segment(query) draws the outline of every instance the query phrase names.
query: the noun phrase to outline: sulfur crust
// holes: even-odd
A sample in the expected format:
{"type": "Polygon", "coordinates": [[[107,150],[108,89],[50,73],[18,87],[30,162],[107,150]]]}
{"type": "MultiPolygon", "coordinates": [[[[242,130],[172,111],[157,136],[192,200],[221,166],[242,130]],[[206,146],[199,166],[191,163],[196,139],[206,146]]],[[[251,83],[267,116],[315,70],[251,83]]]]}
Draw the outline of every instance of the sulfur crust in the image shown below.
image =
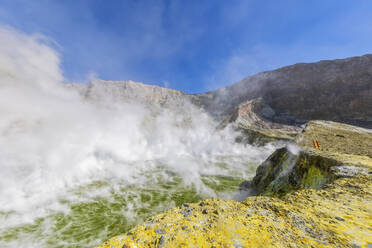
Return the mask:
{"type": "Polygon", "coordinates": [[[336,180],[325,189],[319,190],[309,189],[301,190],[288,194],[281,199],[277,198],[260,196],[247,198],[244,202],[229,200],[207,199],[202,204],[198,203],[191,204],[187,207],[175,208],[161,214],[152,217],[126,234],[115,237],[97,247],[101,248],[126,247],[194,247],[225,247],[350,247],[355,244],[364,247],[372,243],[372,183],[368,176],[359,175],[353,178],[336,180]],[[189,207],[194,215],[186,218],[183,213],[189,207]],[[164,239],[163,246],[158,246],[161,235],[164,239]],[[161,230],[160,234],[155,230],[161,230]]]}

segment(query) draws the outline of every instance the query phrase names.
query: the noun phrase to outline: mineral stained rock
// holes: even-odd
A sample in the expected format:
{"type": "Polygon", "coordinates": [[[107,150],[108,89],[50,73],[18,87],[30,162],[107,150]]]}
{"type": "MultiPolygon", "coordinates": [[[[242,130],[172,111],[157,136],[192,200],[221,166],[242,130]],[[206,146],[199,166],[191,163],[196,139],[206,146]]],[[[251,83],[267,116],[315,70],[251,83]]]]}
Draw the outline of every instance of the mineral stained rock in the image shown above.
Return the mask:
{"type": "Polygon", "coordinates": [[[337,176],[333,172],[332,167],[342,166],[338,161],[315,154],[310,153],[305,151],[301,151],[297,154],[293,154],[286,148],[281,148],[276,151],[263,163],[257,168],[256,175],[253,180],[253,184],[256,190],[259,194],[271,196],[274,195],[282,195],[294,190],[305,188],[313,188],[318,189],[327,183],[333,181],[337,176]]]}
{"type": "Polygon", "coordinates": [[[334,122],[312,121],[307,124],[302,133],[294,139],[299,147],[278,148],[258,169],[252,184],[258,188],[259,196],[248,197],[245,201],[239,202],[231,200],[207,199],[199,203],[187,204],[150,218],[127,233],[113,238],[99,246],[99,248],[150,247],[296,247],[372,247],[372,159],[369,148],[372,131],[334,122]],[[319,149],[314,149],[312,143],[313,139],[319,140],[319,149]]]}

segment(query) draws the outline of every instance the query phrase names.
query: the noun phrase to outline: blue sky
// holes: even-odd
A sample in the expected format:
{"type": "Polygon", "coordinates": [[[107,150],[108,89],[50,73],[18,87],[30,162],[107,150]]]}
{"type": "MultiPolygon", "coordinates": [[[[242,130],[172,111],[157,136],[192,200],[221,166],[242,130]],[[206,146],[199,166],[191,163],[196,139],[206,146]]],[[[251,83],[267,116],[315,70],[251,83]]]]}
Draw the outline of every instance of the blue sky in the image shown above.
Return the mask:
{"type": "Polygon", "coordinates": [[[247,76],[260,72],[299,62],[307,62],[361,55],[372,52],[372,0],[312,0],[268,0],[264,1],[242,0],[217,1],[209,0],[166,0],[150,1],[132,0],[0,0],[0,24],[7,25],[26,33],[40,33],[55,41],[54,45],[61,57],[64,75],[67,81],[87,82],[92,75],[105,80],[130,80],[159,85],[194,93],[215,89],[235,82],[247,76]]]}

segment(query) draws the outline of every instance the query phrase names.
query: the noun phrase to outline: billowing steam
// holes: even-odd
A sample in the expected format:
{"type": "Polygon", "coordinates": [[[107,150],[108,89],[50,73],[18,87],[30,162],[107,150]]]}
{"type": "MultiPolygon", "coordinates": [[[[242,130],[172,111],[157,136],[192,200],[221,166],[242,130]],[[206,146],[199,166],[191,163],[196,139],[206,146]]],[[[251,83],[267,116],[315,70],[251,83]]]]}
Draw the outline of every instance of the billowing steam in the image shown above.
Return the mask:
{"type": "MultiPolygon", "coordinates": [[[[185,184],[194,185],[198,192],[209,192],[209,197],[214,195],[202,182],[201,177],[211,175],[228,175],[232,172],[246,178],[247,172],[241,158],[245,161],[260,162],[272,149],[245,146],[234,143],[234,133],[227,129],[220,132],[215,132],[215,123],[204,113],[192,105],[184,105],[182,109],[163,108],[155,113],[140,103],[115,102],[102,104],[86,100],[75,91],[66,87],[59,64],[60,60],[57,52],[49,46],[46,39],[40,36],[30,36],[2,26],[0,32],[0,213],[8,213],[0,216],[0,229],[33,221],[36,217],[45,216],[52,211],[69,211],[59,200],[68,198],[73,201],[83,201],[74,195],[69,198],[70,190],[98,181],[109,182],[115,189],[115,185],[139,185],[149,180],[154,174],[150,172],[161,166],[160,173],[167,171],[182,178],[185,184]],[[222,166],[215,165],[220,157],[232,157],[222,166]]],[[[104,195],[106,190],[93,192],[104,195]]]]}

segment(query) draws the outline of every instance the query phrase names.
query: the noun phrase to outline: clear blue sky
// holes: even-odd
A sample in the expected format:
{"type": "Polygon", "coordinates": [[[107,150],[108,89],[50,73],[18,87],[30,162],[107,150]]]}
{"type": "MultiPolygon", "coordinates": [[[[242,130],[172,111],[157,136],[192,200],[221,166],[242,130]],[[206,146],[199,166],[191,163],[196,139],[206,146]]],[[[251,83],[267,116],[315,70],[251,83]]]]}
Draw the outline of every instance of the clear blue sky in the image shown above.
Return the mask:
{"type": "Polygon", "coordinates": [[[68,81],[87,81],[90,74],[95,73],[99,78],[107,80],[130,80],[166,86],[192,93],[206,91],[230,84],[255,73],[299,62],[306,62],[360,55],[372,52],[372,0],[265,0],[220,0],[154,0],[150,1],[130,0],[0,0],[0,24],[4,24],[27,33],[41,33],[54,40],[61,57],[64,75],[68,81]]]}

